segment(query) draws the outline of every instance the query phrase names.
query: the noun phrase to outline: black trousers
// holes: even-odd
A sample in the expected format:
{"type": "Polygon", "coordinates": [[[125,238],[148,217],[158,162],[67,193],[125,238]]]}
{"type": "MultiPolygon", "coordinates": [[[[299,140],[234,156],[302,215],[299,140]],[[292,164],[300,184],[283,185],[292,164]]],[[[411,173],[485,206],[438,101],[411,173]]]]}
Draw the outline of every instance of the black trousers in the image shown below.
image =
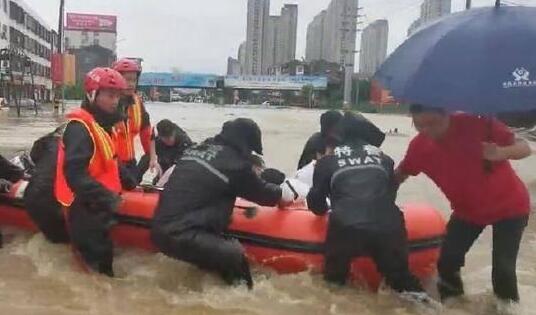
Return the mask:
{"type": "Polygon", "coordinates": [[[24,170],[23,170],[18,167],[14,165],[8,160],[1,155],[0,156],[0,178],[6,179],[7,180],[11,182],[15,182],[18,181],[24,177],[24,170]]]}
{"type": "Polygon", "coordinates": [[[72,245],[79,255],[87,267],[95,271],[113,277],[113,244],[109,234],[110,229],[114,223],[112,211],[95,209],[75,199],[68,211],[68,229],[70,234],[72,245]]]}
{"type": "Polygon", "coordinates": [[[324,276],[327,281],[339,284],[345,284],[352,259],[358,256],[370,255],[375,263],[379,272],[384,276],[387,284],[393,289],[398,292],[409,291],[415,291],[420,292],[424,290],[416,277],[412,275],[409,269],[406,231],[404,227],[389,231],[383,231],[369,230],[357,227],[348,226],[342,227],[336,226],[330,222],[325,247],[325,267],[324,276]]]}
{"type": "MultiPolygon", "coordinates": [[[[519,301],[519,296],[517,284],[516,265],[519,248],[523,233],[528,221],[528,215],[518,218],[503,220],[493,224],[492,276],[493,289],[496,296],[501,299],[515,302],[519,301]]],[[[447,234],[443,243],[438,264],[438,270],[440,278],[438,285],[439,292],[443,300],[447,298],[462,295],[464,290],[460,274],[461,267],[465,265],[465,256],[485,227],[463,221],[452,216],[447,226],[447,234]]]]}
{"type": "Polygon", "coordinates": [[[141,181],[139,173],[140,173],[137,164],[136,160],[132,160],[127,162],[120,162],[119,165],[120,177],[122,188],[126,190],[134,190],[141,181]]]}
{"type": "Polygon", "coordinates": [[[184,261],[195,265],[202,269],[218,273],[227,283],[231,284],[244,279],[251,288],[252,282],[248,264],[245,258],[243,249],[237,240],[224,237],[223,235],[214,233],[200,228],[193,228],[183,231],[175,231],[170,227],[153,226],[151,236],[154,243],[159,249],[163,253],[169,257],[184,261]]]}
{"type": "Polygon", "coordinates": [[[137,167],[138,169],[138,180],[140,183],[143,179],[143,177],[148,170],[149,168],[150,157],[148,154],[144,154],[146,155],[143,155],[138,163],[137,167]]]}
{"type": "Polygon", "coordinates": [[[54,189],[52,184],[47,184],[37,188],[37,183],[30,182],[25,192],[24,199],[25,208],[33,222],[50,242],[55,243],[68,243],[69,239],[61,204],[58,203],[54,195],[54,189]]]}
{"type": "Polygon", "coordinates": [[[48,155],[48,153],[39,161],[26,189],[24,195],[24,202],[25,208],[33,222],[50,242],[55,243],[69,243],[69,238],[61,205],[56,199],[54,193],[54,189],[56,166],[56,157],[48,155]]]}

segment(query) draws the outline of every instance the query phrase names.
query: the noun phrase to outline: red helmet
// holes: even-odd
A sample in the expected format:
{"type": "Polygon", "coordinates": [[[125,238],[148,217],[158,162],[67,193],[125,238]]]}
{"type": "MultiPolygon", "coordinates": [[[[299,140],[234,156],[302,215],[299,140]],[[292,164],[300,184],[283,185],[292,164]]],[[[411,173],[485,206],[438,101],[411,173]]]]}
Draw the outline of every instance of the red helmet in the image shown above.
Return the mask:
{"type": "Polygon", "coordinates": [[[112,68],[120,73],[130,72],[134,72],[138,74],[139,75],[142,71],[141,65],[137,62],[134,60],[126,58],[124,58],[117,61],[112,64],[112,68]]]}
{"type": "Polygon", "coordinates": [[[124,90],[128,87],[126,82],[122,75],[113,69],[107,68],[99,67],[92,70],[86,74],[85,79],[84,86],[85,92],[89,94],[97,91],[101,89],[109,89],[124,90]]]}

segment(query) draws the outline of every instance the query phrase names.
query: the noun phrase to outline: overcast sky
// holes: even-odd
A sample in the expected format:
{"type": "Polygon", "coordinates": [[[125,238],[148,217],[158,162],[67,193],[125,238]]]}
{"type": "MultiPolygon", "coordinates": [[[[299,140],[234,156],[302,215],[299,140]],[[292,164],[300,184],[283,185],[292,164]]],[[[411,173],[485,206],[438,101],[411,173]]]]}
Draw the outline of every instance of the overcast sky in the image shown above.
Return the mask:
{"type": "MultiPolygon", "coordinates": [[[[144,57],[144,71],[168,71],[172,68],[177,68],[182,71],[223,74],[226,70],[228,56],[236,57],[239,44],[246,38],[247,0],[66,0],[66,12],[112,14],[118,16],[118,56],[144,57]]],[[[367,15],[363,19],[365,25],[377,19],[384,18],[389,20],[389,53],[405,40],[408,26],[418,17],[421,0],[360,0],[359,6],[363,7],[361,14],[367,15]]],[[[271,0],[271,14],[279,14],[281,8],[284,3],[294,3],[299,5],[297,52],[298,59],[305,55],[306,27],[315,15],[328,6],[330,0],[271,0]]],[[[57,28],[59,0],[24,0],[38,12],[52,27],[57,28]]],[[[465,0],[452,0],[453,11],[461,11],[465,5],[465,0]]],[[[536,0],[504,0],[504,2],[527,5],[536,5],[536,0]]],[[[473,0],[474,6],[494,5],[495,0],[473,0]]]]}

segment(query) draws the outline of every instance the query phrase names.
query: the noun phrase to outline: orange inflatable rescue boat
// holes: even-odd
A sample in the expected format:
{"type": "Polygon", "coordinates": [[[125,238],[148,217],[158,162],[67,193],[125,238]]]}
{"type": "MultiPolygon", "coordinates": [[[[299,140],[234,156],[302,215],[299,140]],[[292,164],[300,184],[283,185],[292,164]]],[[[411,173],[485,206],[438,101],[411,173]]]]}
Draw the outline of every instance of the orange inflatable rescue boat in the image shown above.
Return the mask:
{"type": "MultiPolygon", "coordinates": [[[[248,257],[252,263],[269,267],[280,273],[296,273],[309,270],[321,273],[323,264],[323,249],[327,226],[327,216],[318,217],[302,206],[294,206],[288,209],[262,207],[244,200],[237,199],[231,225],[228,232],[229,236],[238,239],[245,248],[248,257]]],[[[438,211],[429,206],[413,204],[403,207],[409,243],[410,261],[410,268],[415,275],[422,279],[431,278],[434,274],[442,238],[445,232],[445,221],[438,211]]],[[[150,240],[150,224],[159,196],[157,192],[145,192],[141,190],[122,193],[123,202],[116,216],[118,222],[112,229],[112,238],[118,246],[137,248],[152,251],[156,251],[150,240]]],[[[22,198],[27,182],[21,181],[14,185],[10,193],[0,196],[0,225],[11,226],[33,231],[37,230],[23,208],[22,198]]],[[[370,257],[355,257],[351,267],[351,281],[365,283],[373,290],[379,286],[381,279],[370,257]]]]}

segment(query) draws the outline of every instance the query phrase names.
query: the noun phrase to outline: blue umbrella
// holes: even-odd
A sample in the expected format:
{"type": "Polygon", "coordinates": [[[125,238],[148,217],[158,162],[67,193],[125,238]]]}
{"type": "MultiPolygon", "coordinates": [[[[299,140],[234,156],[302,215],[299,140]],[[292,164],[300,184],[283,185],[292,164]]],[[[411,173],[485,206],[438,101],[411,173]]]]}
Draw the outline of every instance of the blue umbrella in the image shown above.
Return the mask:
{"type": "Polygon", "coordinates": [[[530,110],[536,108],[536,7],[487,7],[466,11],[448,16],[419,31],[407,40],[390,56],[374,76],[397,100],[444,108],[453,111],[458,110],[480,114],[530,110]]]}

